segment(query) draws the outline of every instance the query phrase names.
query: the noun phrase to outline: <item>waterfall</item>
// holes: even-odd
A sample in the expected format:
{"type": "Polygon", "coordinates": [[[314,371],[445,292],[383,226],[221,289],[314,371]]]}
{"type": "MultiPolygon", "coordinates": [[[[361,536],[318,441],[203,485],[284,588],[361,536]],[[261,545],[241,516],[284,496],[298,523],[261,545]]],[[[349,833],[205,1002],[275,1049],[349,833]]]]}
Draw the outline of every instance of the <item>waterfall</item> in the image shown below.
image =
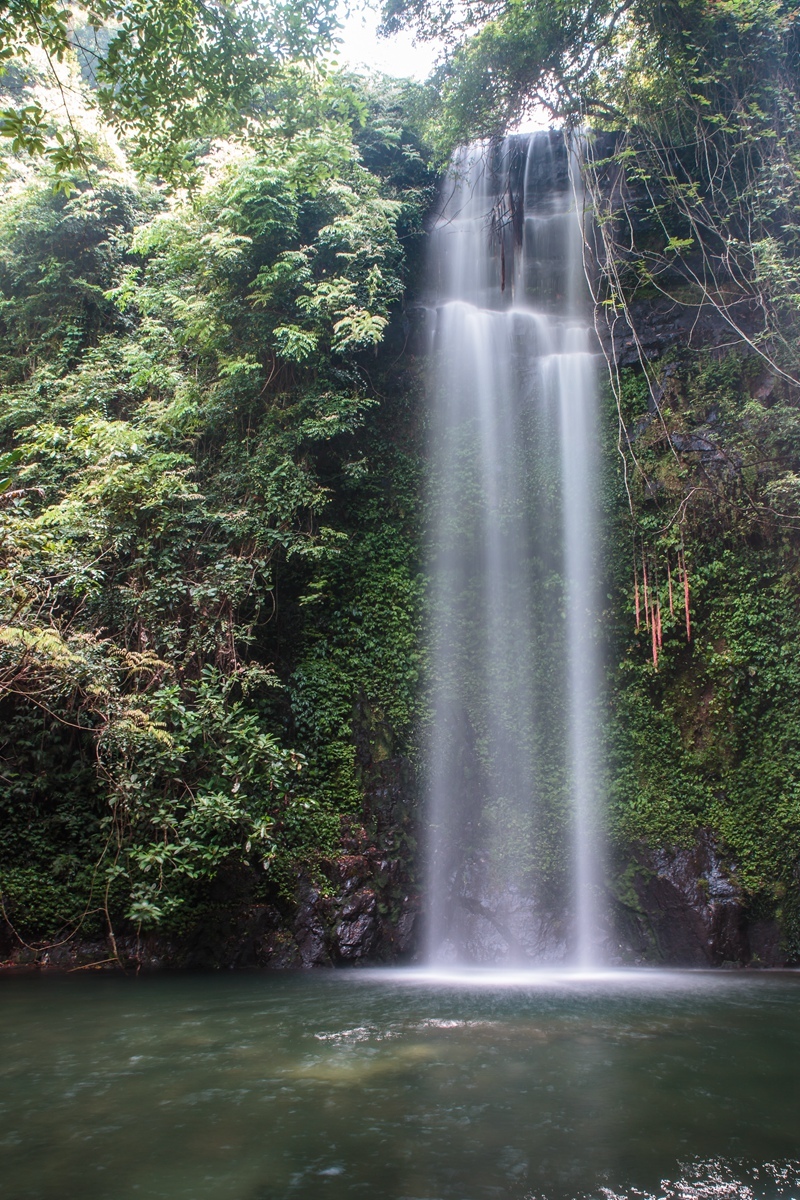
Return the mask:
{"type": "Polygon", "coordinates": [[[602,845],[599,773],[598,530],[596,358],[583,262],[582,197],[575,153],[560,133],[552,131],[467,146],[453,156],[431,237],[430,349],[432,384],[430,523],[432,726],[428,749],[427,958],[431,964],[465,963],[525,965],[562,962],[585,966],[599,961],[602,924],[602,845]]]}

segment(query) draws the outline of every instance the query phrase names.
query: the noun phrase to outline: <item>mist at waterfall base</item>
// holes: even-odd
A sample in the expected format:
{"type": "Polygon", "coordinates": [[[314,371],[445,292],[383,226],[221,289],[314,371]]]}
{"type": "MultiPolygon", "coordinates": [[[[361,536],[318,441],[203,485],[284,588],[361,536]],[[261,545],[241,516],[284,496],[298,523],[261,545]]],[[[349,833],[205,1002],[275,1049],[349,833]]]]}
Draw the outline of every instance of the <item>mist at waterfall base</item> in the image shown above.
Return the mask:
{"type": "Polygon", "coordinates": [[[466,963],[526,967],[567,961],[585,968],[603,960],[604,928],[599,764],[598,546],[599,526],[596,353],[583,260],[583,205],[576,149],[556,130],[463,147],[452,160],[431,237],[429,302],[431,381],[430,526],[432,726],[426,759],[429,833],[425,895],[427,962],[438,967],[466,963]]]}

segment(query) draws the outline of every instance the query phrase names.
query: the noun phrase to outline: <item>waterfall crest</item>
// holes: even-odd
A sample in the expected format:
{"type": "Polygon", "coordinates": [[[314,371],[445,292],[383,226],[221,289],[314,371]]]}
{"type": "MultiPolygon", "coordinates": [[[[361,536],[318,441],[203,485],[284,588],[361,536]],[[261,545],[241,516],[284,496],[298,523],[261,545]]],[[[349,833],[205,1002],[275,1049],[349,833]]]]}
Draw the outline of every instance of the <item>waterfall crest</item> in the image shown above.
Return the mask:
{"type": "Polygon", "coordinates": [[[596,354],[583,266],[582,198],[575,156],[560,133],[553,131],[466,146],[453,157],[431,238],[431,360],[432,366],[431,531],[433,723],[428,752],[429,827],[427,956],[430,963],[530,964],[568,961],[585,966],[599,961],[602,919],[599,759],[598,542],[596,354]]]}

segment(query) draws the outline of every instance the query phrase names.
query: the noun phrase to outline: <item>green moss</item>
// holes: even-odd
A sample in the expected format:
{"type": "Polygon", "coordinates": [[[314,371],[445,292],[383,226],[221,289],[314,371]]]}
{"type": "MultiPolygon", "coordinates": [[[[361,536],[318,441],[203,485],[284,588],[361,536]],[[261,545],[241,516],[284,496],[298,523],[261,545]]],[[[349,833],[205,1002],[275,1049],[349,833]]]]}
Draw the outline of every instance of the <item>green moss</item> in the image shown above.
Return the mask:
{"type": "MultiPolygon", "coordinates": [[[[791,522],[779,520],[766,500],[770,486],[787,468],[794,450],[796,411],[789,397],[761,403],[751,395],[763,370],[755,359],[733,354],[682,361],[665,383],[662,405],[667,428],[682,435],[677,452],[647,429],[634,445],[644,471],[633,482],[636,523],[625,513],[618,479],[609,479],[609,493],[617,505],[610,570],[612,678],[610,831],[613,841],[624,850],[642,840],[652,846],[691,844],[699,828],[712,830],[729,856],[754,912],[779,913],[788,945],[795,946],[800,854],[800,602],[797,535],[791,522]],[[648,561],[650,594],[661,601],[663,647],[655,670],[649,630],[634,630],[634,555],[641,588],[642,554],[648,561]],[[687,642],[682,591],[677,578],[681,540],[689,569],[692,640],[687,642]],[[667,562],[673,573],[674,617],[669,614],[667,562]]],[[[625,395],[637,395],[636,372],[627,373],[625,395]]]]}

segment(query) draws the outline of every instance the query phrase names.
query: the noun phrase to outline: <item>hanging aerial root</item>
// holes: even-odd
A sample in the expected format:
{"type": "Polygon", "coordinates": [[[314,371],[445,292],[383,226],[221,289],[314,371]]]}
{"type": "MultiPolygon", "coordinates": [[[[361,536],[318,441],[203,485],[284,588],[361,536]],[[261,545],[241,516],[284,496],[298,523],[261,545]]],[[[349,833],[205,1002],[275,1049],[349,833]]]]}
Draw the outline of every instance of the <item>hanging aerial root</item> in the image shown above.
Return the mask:
{"type": "Polygon", "coordinates": [[[643,547],[642,555],[643,575],[644,604],[646,621],[646,627],[650,629],[649,597],[648,594],[648,582],[646,560],[643,547]]]}
{"type": "Polygon", "coordinates": [[[640,631],[641,624],[640,615],[640,596],[638,574],[637,566],[635,556],[634,559],[634,598],[635,602],[636,632],[640,631]]]}
{"type": "MultiPolygon", "coordinates": [[[[663,648],[664,635],[662,605],[659,593],[658,562],[649,558],[643,540],[641,550],[641,562],[635,549],[633,557],[634,589],[635,629],[639,634],[643,623],[650,635],[653,663],[657,670],[660,652],[663,648]],[[638,573],[641,566],[641,581],[638,573]]],[[[676,571],[678,583],[683,589],[683,602],[687,641],[692,641],[690,602],[690,582],[683,545],[677,551],[676,571]]],[[[669,553],[666,560],[668,605],[670,616],[675,618],[675,591],[669,553]]]]}
{"type": "Polygon", "coordinates": [[[682,551],[682,569],[684,596],[684,604],[686,627],[687,642],[691,642],[690,598],[690,591],[688,571],[686,567],[685,556],[682,551]]]}

